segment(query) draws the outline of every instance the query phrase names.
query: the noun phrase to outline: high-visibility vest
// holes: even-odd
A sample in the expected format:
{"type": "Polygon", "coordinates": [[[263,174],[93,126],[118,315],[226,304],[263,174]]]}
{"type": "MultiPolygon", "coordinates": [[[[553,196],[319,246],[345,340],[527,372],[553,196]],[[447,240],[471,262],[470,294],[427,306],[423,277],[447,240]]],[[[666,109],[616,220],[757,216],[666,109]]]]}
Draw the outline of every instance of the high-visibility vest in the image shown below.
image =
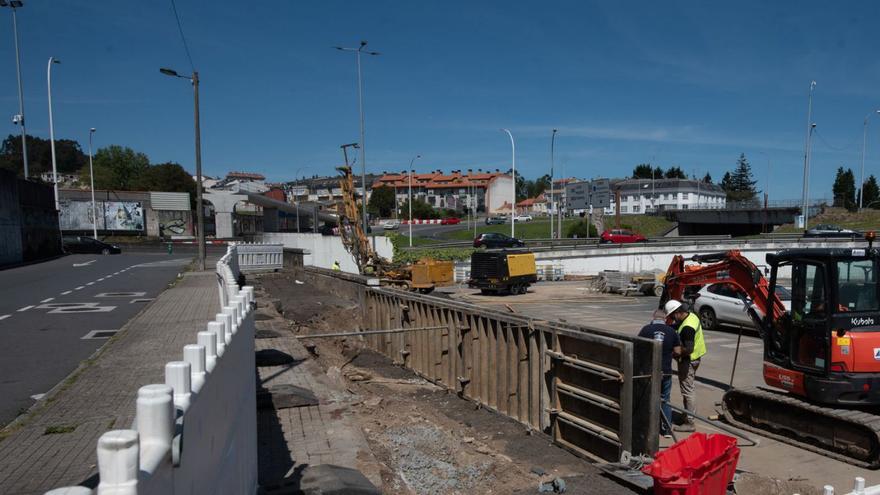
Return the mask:
{"type": "Polygon", "coordinates": [[[694,344],[693,350],[690,356],[690,360],[694,360],[698,359],[707,352],[700,320],[698,316],[695,313],[691,312],[688,316],[679,326],[675,331],[679,334],[684,327],[690,327],[695,329],[694,344]]]}

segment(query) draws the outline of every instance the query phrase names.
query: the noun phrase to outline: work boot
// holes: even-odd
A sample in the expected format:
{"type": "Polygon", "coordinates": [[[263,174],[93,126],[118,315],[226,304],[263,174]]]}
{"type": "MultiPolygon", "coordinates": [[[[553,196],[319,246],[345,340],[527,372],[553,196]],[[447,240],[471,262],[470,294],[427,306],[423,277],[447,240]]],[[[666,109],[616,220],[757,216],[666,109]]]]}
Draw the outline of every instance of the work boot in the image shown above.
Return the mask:
{"type": "Polygon", "coordinates": [[[683,423],[685,424],[675,426],[673,429],[678,432],[694,432],[696,431],[695,426],[693,423],[683,423]]]}

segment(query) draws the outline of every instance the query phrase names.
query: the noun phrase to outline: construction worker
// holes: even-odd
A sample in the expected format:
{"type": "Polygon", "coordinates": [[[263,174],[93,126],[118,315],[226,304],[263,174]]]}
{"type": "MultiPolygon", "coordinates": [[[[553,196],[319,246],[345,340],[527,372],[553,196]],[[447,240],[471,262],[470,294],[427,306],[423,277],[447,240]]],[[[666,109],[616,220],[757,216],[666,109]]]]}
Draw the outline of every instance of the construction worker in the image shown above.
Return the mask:
{"type": "Polygon", "coordinates": [[[639,337],[655,340],[661,343],[661,359],[662,369],[661,392],[661,411],[665,419],[661,420],[661,435],[665,437],[671,437],[672,413],[670,405],[670,400],[672,381],[672,364],[673,356],[679,356],[682,351],[681,344],[678,333],[666,323],[666,314],[664,310],[659,309],[654,312],[652,321],[639,331],[639,337]]]}
{"type": "Polygon", "coordinates": [[[332,270],[335,271],[341,271],[341,268],[339,263],[338,260],[335,260],[332,266],[332,270]]]}
{"type": "MultiPolygon", "coordinates": [[[[682,349],[681,355],[678,359],[678,373],[680,388],[685,410],[696,412],[695,376],[703,355],[707,352],[699,317],[680,301],[670,300],[665,304],[664,308],[668,322],[677,332],[681,341],[682,349]]],[[[681,425],[674,427],[675,431],[688,432],[695,431],[693,416],[685,415],[685,422],[681,425]]]]}

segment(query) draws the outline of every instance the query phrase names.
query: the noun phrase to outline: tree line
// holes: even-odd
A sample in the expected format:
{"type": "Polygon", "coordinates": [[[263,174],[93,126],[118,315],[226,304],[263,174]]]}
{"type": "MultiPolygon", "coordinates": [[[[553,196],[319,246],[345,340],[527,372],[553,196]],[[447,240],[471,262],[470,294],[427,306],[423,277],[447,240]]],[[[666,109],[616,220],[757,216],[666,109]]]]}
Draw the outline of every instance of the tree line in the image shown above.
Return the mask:
{"type": "Polygon", "coordinates": [[[833,199],[833,206],[846,208],[851,211],[856,211],[861,203],[864,208],[880,209],[880,188],[874,175],[870,175],[862,187],[863,200],[860,196],[857,188],[853,171],[849,168],[845,169],[842,166],[837,169],[834,182],[832,187],[833,199]]]}
{"type": "MultiPolygon", "coordinates": [[[[118,145],[111,145],[97,150],[93,158],[95,189],[111,190],[140,191],[188,192],[194,201],[196,184],[191,175],[185,171],[181,165],[173,162],[151,163],[146,154],[118,145]]],[[[80,144],[74,140],[59,139],[55,141],[56,163],[58,174],[79,174],[79,182],[87,187],[90,183],[88,156],[83,152],[80,144]]],[[[52,172],[51,151],[51,144],[49,140],[27,135],[29,175],[33,178],[38,178],[43,172],[52,172]]],[[[20,136],[10,135],[0,145],[0,168],[16,173],[18,177],[23,177],[22,153],[20,136]]]]}

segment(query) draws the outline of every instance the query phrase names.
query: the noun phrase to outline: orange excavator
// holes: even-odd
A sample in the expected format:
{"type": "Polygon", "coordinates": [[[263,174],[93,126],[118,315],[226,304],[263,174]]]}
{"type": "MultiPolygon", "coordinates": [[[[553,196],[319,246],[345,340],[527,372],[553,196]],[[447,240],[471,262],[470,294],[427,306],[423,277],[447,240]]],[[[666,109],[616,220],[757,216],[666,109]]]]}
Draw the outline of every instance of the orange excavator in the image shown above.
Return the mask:
{"type": "Polygon", "coordinates": [[[819,248],[790,249],[765,256],[771,271],[769,281],[765,279],[760,269],[737,250],[693,256],[688,264],[682,256],[674,256],[667,273],[660,308],[670,299],[687,300],[687,288],[717,283],[731,283],[746,294],[745,306],[764,342],[763,377],[768,387],[732,388],[724,394],[722,402],[725,419],[733,425],[849,463],[871,469],[880,469],[880,294],[879,290],[880,250],[871,247],[875,236],[870,231],[866,248],[819,248]],[[792,299],[789,312],[776,294],[776,285],[789,282],[792,299]]]}

